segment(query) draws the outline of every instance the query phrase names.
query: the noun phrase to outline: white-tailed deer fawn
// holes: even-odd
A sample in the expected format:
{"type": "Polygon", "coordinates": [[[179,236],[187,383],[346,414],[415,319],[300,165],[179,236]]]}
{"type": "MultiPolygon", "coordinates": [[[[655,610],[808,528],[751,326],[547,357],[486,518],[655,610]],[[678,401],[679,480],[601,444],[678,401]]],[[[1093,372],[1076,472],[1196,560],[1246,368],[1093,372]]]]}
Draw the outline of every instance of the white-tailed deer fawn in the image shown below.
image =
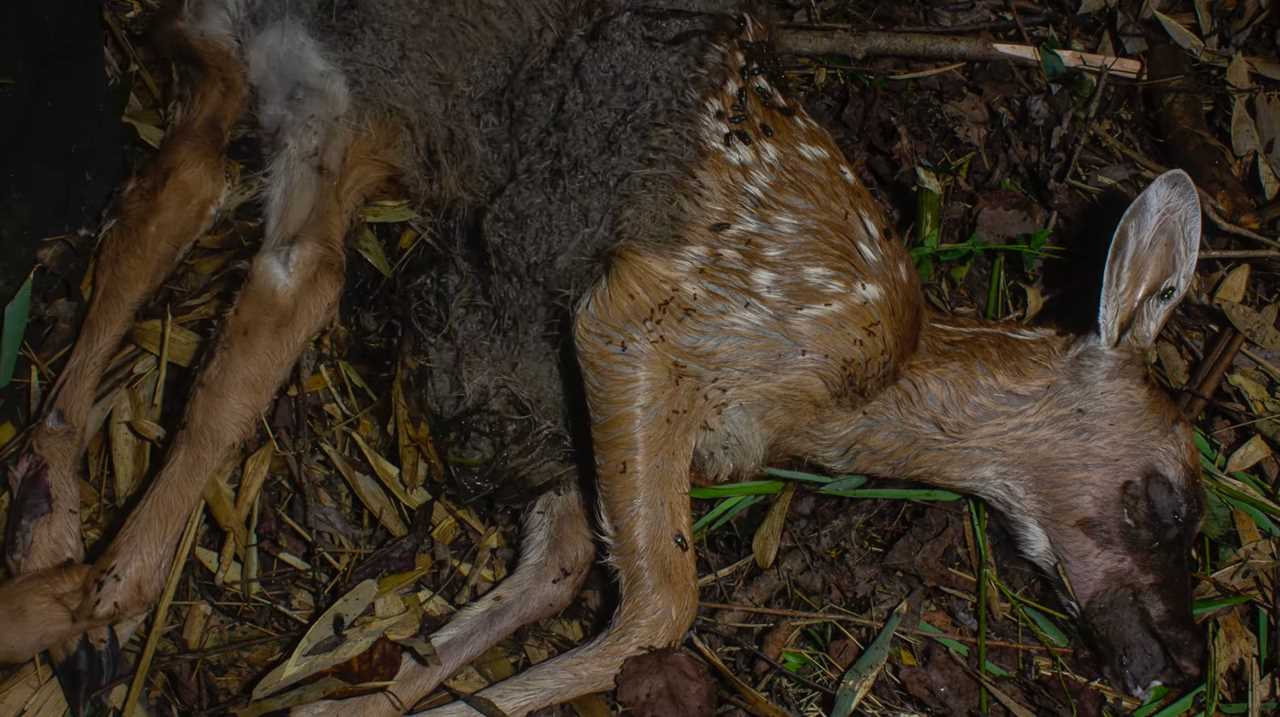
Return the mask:
{"type": "MultiPolygon", "coordinates": [[[[691,472],[712,481],[752,475],[769,461],[802,459],[827,469],[918,480],[982,496],[1007,515],[1025,555],[1061,581],[1064,601],[1092,634],[1114,682],[1131,694],[1199,672],[1204,643],[1191,618],[1188,555],[1203,509],[1189,424],[1149,377],[1143,356],[1186,291],[1194,273],[1201,217],[1196,190],[1181,171],[1161,175],[1133,202],[1116,230],[1106,267],[1096,333],[1085,336],[948,318],[927,312],[910,258],[830,137],[770,77],[762,27],[747,19],[698,54],[700,69],[669,120],[645,130],[656,147],[647,169],[610,192],[613,246],[605,270],[575,305],[572,332],[588,409],[599,504],[599,526],[622,591],[610,628],[591,641],[478,694],[512,717],[610,686],[627,657],[680,642],[698,608],[689,494],[691,472]]],[[[145,611],[157,595],[181,526],[197,503],[207,472],[243,439],[310,337],[331,317],[343,282],[342,236],[356,206],[399,165],[410,166],[426,144],[436,168],[448,163],[437,144],[375,118],[414,109],[378,98],[377,81],[353,94],[343,42],[355,36],[289,10],[261,8],[252,0],[190,0],[170,32],[177,59],[195,71],[194,91],[151,168],[126,191],[120,218],[99,254],[93,304],[49,410],[17,468],[6,555],[17,578],[0,588],[0,661],[22,660],[51,647],[89,671],[117,636],[108,626],[145,611]],[[164,466],[119,535],[94,565],[82,565],[74,484],[89,403],[107,357],[142,301],[208,223],[219,201],[223,147],[251,87],[270,157],[264,244],[198,384],[164,466]]],[[[446,677],[523,624],[554,614],[572,600],[596,553],[588,513],[573,479],[544,492],[529,512],[518,570],[431,637],[440,661],[427,666],[406,655],[395,683],[382,693],[302,708],[316,714],[393,714],[408,710],[446,677]]],[[[609,13],[578,8],[561,15],[596,33],[609,13]]],[[[460,702],[426,714],[479,714],[460,702]]],[[[562,252],[567,266],[590,252],[569,245],[562,252]]],[[[414,30],[445,37],[454,29],[422,25],[414,30]]],[[[436,19],[467,16],[445,4],[436,19]]]]}

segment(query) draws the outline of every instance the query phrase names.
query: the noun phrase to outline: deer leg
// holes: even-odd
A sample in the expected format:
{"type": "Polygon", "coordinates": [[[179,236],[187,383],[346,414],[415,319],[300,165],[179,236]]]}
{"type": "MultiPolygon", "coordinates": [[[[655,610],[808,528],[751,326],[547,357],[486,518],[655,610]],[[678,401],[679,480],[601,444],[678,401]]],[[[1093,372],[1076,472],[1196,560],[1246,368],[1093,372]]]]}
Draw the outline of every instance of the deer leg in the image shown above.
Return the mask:
{"type": "Polygon", "coordinates": [[[525,518],[520,561],[515,572],[502,583],[456,615],[449,623],[430,637],[439,662],[427,666],[406,654],[393,683],[386,691],[349,699],[319,702],[297,708],[292,713],[312,717],[350,715],[401,715],[439,686],[449,676],[525,624],[553,616],[570,604],[579,590],[596,553],[589,525],[576,485],[564,485],[541,496],[525,518]]]}
{"type": "MultiPolygon", "coordinates": [[[[114,541],[80,584],[75,595],[58,595],[57,603],[77,605],[70,618],[54,614],[38,626],[19,622],[31,612],[0,600],[0,617],[9,617],[7,628],[37,636],[27,646],[89,626],[104,626],[145,611],[159,593],[180,530],[197,503],[210,467],[218,464],[243,439],[288,372],[308,339],[332,317],[342,288],[345,263],[343,240],[348,222],[364,198],[394,171],[387,155],[395,140],[377,128],[355,133],[344,124],[347,107],[346,86],[341,76],[330,73],[314,77],[303,74],[286,86],[258,87],[259,101],[285,110],[271,115],[275,148],[270,171],[271,190],[267,202],[267,238],[188,404],[184,429],[176,436],[163,467],[114,541]]],[[[304,54],[293,67],[331,69],[307,37],[282,37],[268,29],[248,47],[250,74],[290,52],[304,54]]],[[[68,581],[57,571],[82,570],[76,565],[41,572],[47,586],[65,585],[68,581]]],[[[0,649],[0,660],[15,656],[0,649]]],[[[279,32],[302,32],[298,27],[279,32]]]]}
{"type": "MultiPolygon", "coordinates": [[[[46,569],[81,562],[84,552],[80,534],[79,466],[84,447],[87,417],[102,375],[141,303],[154,291],[193,242],[209,227],[225,190],[223,155],[232,127],[243,112],[248,90],[243,68],[226,41],[215,29],[182,19],[164,36],[171,55],[195,73],[187,98],[157,155],[123,192],[117,221],[110,227],[97,254],[93,293],[77,340],[51,394],[51,402],[9,477],[14,500],[9,512],[4,557],[13,575],[39,574],[46,569]]],[[[107,648],[96,652],[102,659],[93,660],[88,644],[82,640],[50,644],[51,655],[70,704],[78,711],[85,687],[67,676],[96,671],[95,683],[112,678],[115,661],[111,634],[98,630],[93,641],[107,648]]],[[[23,582],[35,605],[42,603],[38,595],[56,595],[68,582],[65,576],[54,576],[47,583],[35,576],[23,582]]],[[[24,653],[31,636],[9,632],[0,648],[0,657],[11,650],[24,653]]],[[[35,630],[47,630],[36,621],[35,630]]]]}
{"type": "MultiPolygon", "coordinates": [[[[702,420],[694,406],[693,391],[681,391],[673,379],[672,362],[634,332],[640,328],[649,308],[641,302],[616,301],[616,276],[594,293],[577,318],[577,346],[589,405],[603,529],[620,584],[622,601],[607,631],[590,642],[478,693],[510,717],[515,717],[589,693],[609,690],[626,659],[648,650],[678,644],[693,621],[697,605],[696,571],[689,498],[690,470],[697,428],[702,420]]],[[[421,713],[430,717],[473,717],[481,713],[461,702],[421,713]]]]}

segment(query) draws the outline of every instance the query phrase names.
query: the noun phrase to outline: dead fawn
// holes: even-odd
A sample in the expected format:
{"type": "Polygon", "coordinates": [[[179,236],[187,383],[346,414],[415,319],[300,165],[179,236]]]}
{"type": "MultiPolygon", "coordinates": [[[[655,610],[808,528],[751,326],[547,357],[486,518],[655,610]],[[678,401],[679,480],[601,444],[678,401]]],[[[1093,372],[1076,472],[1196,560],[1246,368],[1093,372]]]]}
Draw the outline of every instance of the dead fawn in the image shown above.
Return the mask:
{"type": "MultiPolygon", "coordinates": [[[[601,188],[611,212],[607,265],[576,303],[571,329],[588,408],[601,534],[621,588],[621,603],[605,633],[478,694],[511,717],[609,688],[628,657],[681,642],[699,605],[689,495],[691,471],[712,482],[753,475],[768,462],[804,460],[828,470],[916,480],[981,496],[1005,514],[1025,555],[1059,581],[1063,601],[1093,637],[1111,679],[1129,694],[1199,674],[1205,645],[1192,619],[1188,554],[1202,517],[1202,496],[1190,426],[1149,376],[1144,357],[1193,279],[1200,229],[1198,193],[1182,171],[1161,175],[1136,198],[1114,231],[1095,332],[1085,336],[935,315],[927,309],[909,256],[833,141],[780,86],[769,67],[765,30],[750,18],[696,52],[697,75],[685,74],[671,118],[648,130],[658,151],[624,185],[601,188]]],[[[348,26],[310,18],[300,1],[285,9],[252,0],[187,0],[165,35],[170,55],[194,77],[182,109],[156,159],[126,188],[116,223],[99,250],[93,298],[80,336],[26,452],[14,467],[5,555],[14,578],[0,588],[0,660],[13,663],[50,649],[74,709],[114,672],[118,647],[159,593],[181,530],[199,499],[207,474],[248,436],[310,337],[332,320],[345,276],[343,237],[358,205],[397,171],[411,172],[431,134],[418,136],[372,83],[355,92],[350,46],[380,42],[379,4],[352,4],[348,26]],[[264,244],[194,390],[164,465],[119,533],[96,562],[86,565],[79,535],[77,479],[95,387],[138,308],[211,221],[221,201],[225,144],[252,96],[268,157],[264,244]]],[[[307,714],[398,714],[410,709],[456,670],[523,625],[555,614],[572,601],[596,555],[593,530],[575,480],[561,480],[531,506],[518,570],[432,636],[439,663],[427,665],[405,655],[396,682],[379,694],[299,708],[307,714]]],[[[412,27],[416,39],[396,52],[465,61],[524,30],[490,33],[485,24],[531,11],[520,3],[391,4],[397,11],[435,13],[412,27]]],[[[543,0],[538,21],[562,30],[504,44],[561,42],[556,53],[591,49],[617,23],[666,21],[602,2],[601,8],[543,0]]],[[[529,242],[550,257],[587,256],[585,249],[529,242]]],[[[426,715],[476,715],[472,707],[456,702],[426,715]]],[[[658,111],[646,105],[616,110],[625,118],[658,111]]],[[[441,103],[457,116],[470,94],[441,103]]],[[[569,110],[543,102],[548,118],[569,110]]],[[[607,71],[638,72],[616,62],[607,71]]]]}

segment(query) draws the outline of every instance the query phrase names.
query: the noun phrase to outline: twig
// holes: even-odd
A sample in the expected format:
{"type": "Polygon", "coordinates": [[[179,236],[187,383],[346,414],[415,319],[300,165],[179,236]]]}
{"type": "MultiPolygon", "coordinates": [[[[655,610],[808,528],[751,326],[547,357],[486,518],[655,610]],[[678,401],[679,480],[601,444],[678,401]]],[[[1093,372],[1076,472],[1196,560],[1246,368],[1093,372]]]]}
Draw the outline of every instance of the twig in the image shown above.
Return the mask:
{"type": "MultiPolygon", "coordinates": [[[[783,665],[767,655],[758,648],[739,638],[721,630],[712,628],[711,632],[723,639],[733,642],[741,649],[747,650],[767,664],[786,679],[794,681],[807,687],[812,690],[828,695],[833,695],[835,691],[830,688],[808,679],[788,669],[783,665]]],[[[713,625],[720,625],[710,618],[698,617],[699,621],[713,625]]]]}
{"type": "MultiPolygon", "coordinates": [[[[1032,65],[1041,62],[1040,50],[1033,46],[993,42],[984,38],[947,36],[925,33],[907,33],[840,29],[818,30],[807,28],[784,28],[775,35],[775,45],[780,52],[803,55],[818,55],[829,54],[846,55],[856,60],[879,56],[890,56],[959,61],[981,61],[985,62],[1006,60],[1032,65]]],[[[1143,74],[1142,63],[1135,60],[1065,50],[1055,51],[1066,66],[1093,71],[1109,70],[1112,74],[1139,79],[1143,74]]]]}
{"type": "Polygon", "coordinates": [[[1230,326],[1225,326],[1218,335],[1213,346],[1206,354],[1179,400],[1184,415],[1193,420],[1202,412],[1221,382],[1227,370],[1244,344],[1245,336],[1230,326]]]}
{"type": "Polygon", "coordinates": [[[1280,258],[1280,251],[1274,250],[1211,250],[1199,252],[1198,259],[1203,260],[1216,259],[1220,260],[1233,259],[1263,259],[1280,258]]]}
{"type": "Polygon", "coordinates": [[[133,714],[150,669],[151,662],[161,635],[165,632],[165,627],[168,611],[194,541],[204,511],[204,503],[202,500],[192,513],[172,562],[167,580],[153,617],[152,627],[149,632],[121,713],[127,717],[133,714]]]}

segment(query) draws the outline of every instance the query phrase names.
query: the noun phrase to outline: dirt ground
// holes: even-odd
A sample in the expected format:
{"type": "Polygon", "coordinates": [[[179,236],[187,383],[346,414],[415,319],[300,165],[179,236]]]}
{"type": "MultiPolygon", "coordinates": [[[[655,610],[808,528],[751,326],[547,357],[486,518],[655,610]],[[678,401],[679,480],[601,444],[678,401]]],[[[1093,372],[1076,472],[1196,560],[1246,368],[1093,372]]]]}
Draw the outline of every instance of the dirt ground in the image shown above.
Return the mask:
{"type": "MultiPolygon", "coordinates": [[[[1184,166],[1217,202],[1205,233],[1198,285],[1164,334],[1151,370],[1186,402],[1207,395],[1197,421],[1206,461],[1219,472],[1197,557],[1197,614],[1213,645],[1209,678],[1191,693],[1168,691],[1144,707],[1110,689],[1046,576],[1018,556],[999,515],[967,500],[911,492],[921,486],[875,480],[892,498],[824,496],[804,480],[695,500],[703,608],[679,658],[628,666],[616,694],[584,698],[547,715],[668,714],[828,714],[845,675],[875,678],[859,709],[868,714],[1265,714],[1277,711],[1277,462],[1271,452],[1280,435],[1280,338],[1275,328],[1280,243],[1275,198],[1280,162],[1280,13],[1256,0],[1165,4],[1150,18],[1138,2],[991,0],[889,3],[859,1],[773,3],[782,20],[826,30],[918,32],[1147,59],[1164,44],[1185,62],[1171,81],[1153,82],[1067,69],[1052,59],[1026,64],[895,57],[783,56],[785,75],[816,121],[830,131],[912,250],[932,304],[941,311],[1085,329],[1096,315],[1100,270],[1112,229],[1128,200],[1162,167],[1184,166]],[[905,612],[887,654],[870,648],[890,615],[905,601],[905,612]],[[1194,153],[1220,142],[1228,180],[1203,166],[1194,153]],[[790,508],[771,521],[772,507],[786,499],[790,508]]],[[[466,219],[422,216],[389,200],[369,209],[355,232],[341,319],[318,338],[239,459],[214,473],[228,501],[254,476],[265,479],[239,520],[254,532],[256,552],[235,558],[219,516],[205,517],[146,671],[145,699],[161,714],[220,714],[245,709],[254,686],[296,649],[342,638],[343,628],[324,625],[323,610],[366,579],[402,575],[434,624],[491,587],[516,563],[523,493],[489,468],[506,434],[461,415],[443,421],[415,385],[424,372],[408,310],[422,303],[422,285],[411,269],[430,259],[432,232],[466,219]]],[[[200,349],[213,334],[256,247],[256,208],[248,201],[200,243],[142,315],[100,395],[108,417],[90,445],[83,499],[86,542],[111,533],[127,510],[131,493],[163,456],[166,432],[175,430],[200,349]],[[157,379],[158,353],[167,341],[168,373],[157,379]]],[[[94,240],[70,236],[43,244],[25,346],[13,383],[0,393],[0,460],[13,454],[63,351],[75,337],[94,240]]],[[[566,649],[602,627],[616,596],[606,570],[597,566],[579,600],[559,617],[521,630],[448,683],[466,693],[566,649]]],[[[149,8],[119,1],[106,9],[120,33],[104,33],[117,80],[135,87],[125,116],[137,131],[129,151],[143,162],[165,124],[164,104],[146,88],[166,71],[135,44],[149,8]]],[[[401,647],[381,637],[358,657],[318,673],[357,685],[390,678],[401,647]]],[[[257,149],[249,136],[232,147],[246,174],[252,172],[257,149]]],[[[7,686],[42,683],[29,666],[9,675],[7,686]]],[[[111,699],[119,701],[133,673],[121,676],[111,699]]],[[[126,650],[138,655],[150,624],[126,650]]]]}

